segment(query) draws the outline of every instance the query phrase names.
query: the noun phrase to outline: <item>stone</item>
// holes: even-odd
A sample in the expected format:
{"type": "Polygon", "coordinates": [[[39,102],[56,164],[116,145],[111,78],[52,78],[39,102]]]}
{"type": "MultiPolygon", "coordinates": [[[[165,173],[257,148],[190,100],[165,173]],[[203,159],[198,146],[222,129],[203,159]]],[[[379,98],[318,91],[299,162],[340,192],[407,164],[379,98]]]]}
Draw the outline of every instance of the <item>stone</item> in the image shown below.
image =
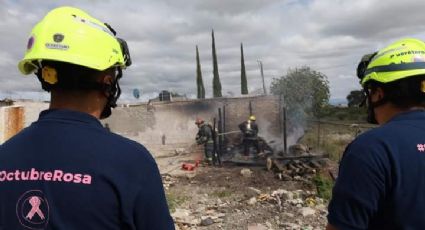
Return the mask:
{"type": "Polygon", "coordinates": [[[177,155],[181,155],[187,153],[186,149],[184,148],[176,148],[175,151],[176,156],[177,155]]]}
{"type": "Polygon", "coordinates": [[[316,203],[319,204],[324,204],[324,200],[322,198],[316,197],[316,203]]]}
{"type": "Polygon", "coordinates": [[[296,230],[301,229],[300,225],[293,223],[289,223],[285,222],[287,223],[283,223],[282,227],[283,227],[288,230],[296,230]]]}
{"type": "Polygon", "coordinates": [[[287,192],[283,193],[283,197],[285,200],[289,200],[294,198],[294,196],[292,192],[290,191],[285,191],[287,192]]]}
{"type": "Polygon", "coordinates": [[[296,190],[294,191],[293,192],[294,198],[302,198],[304,193],[304,191],[302,190],[296,190]]]}
{"type": "MultiPolygon", "coordinates": [[[[284,213],[285,216],[289,218],[294,218],[294,214],[290,213],[284,213]]],[[[285,217],[284,219],[286,219],[285,217]]]]}
{"type": "Polygon", "coordinates": [[[247,168],[245,168],[240,171],[242,172],[240,172],[243,177],[251,177],[252,175],[252,171],[249,169],[247,168]]]}
{"type": "Polygon", "coordinates": [[[303,207],[299,209],[299,213],[304,217],[312,215],[313,215],[317,212],[315,210],[309,207],[303,207]]]}
{"type": "Polygon", "coordinates": [[[222,204],[224,202],[219,198],[217,198],[216,203],[218,205],[222,204]]]}
{"type": "Polygon", "coordinates": [[[186,173],[186,178],[190,180],[194,178],[197,174],[193,171],[192,172],[188,171],[187,175],[186,173]]]}
{"type": "Polygon", "coordinates": [[[279,189],[275,191],[273,191],[271,195],[274,196],[278,196],[284,199],[285,200],[292,200],[294,197],[293,193],[290,191],[288,191],[283,189],[279,189]]]}
{"type": "Polygon", "coordinates": [[[175,212],[172,213],[172,216],[177,219],[183,219],[189,216],[191,213],[190,211],[186,209],[181,209],[177,208],[176,207],[175,212]]]}
{"type": "Polygon", "coordinates": [[[189,210],[185,209],[178,209],[178,208],[172,213],[172,217],[177,221],[175,222],[179,222],[191,225],[196,225],[200,224],[200,220],[191,215],[192,214],[189,210]]]}
{"type": "Polygon", "coordinates": [[[254,205],[258,202],[257,201],[256,197],[253,197],[249,199],[247,203],[250,205],[254,205]]]}
{"type": "Polygon", "coordinates": [[[201,221],[200,225],[203,226],[208,226],[214,224],[214,220],[212,218],[208,217],[206,218],[201,220],[201,221]]]}
{"type": "Polygon", "coordinates": [[[265,223],[268,229],[270,230],[272,228],[272,224],[270,222],[266,221],[266,223],[265,223]]]}
{"type": "Polygon", "coordinates": [[[323,204],[319,204],[315,206],[316,209],[320,211],[327,211],[327,207],[323,204]]]}
{"type": "Polygon", "coordinates": [[[215,216],[218,218],[224,218],[226,215],[223,213],[219,213],[215,216]]]}
{"type": "Polygon", "coordinates": [[[287,192],[287,191],[283,189],[279,189],[274,191],[270,194],[273,196],[281,196],[282,194],[287,192]]]}
{"type": "Polygon", "coordinates": [[[287,204],[288,203],[295,206],[300,205],[302,206],[303,202],[304,203],[302,199],[298,198],[295,199],[287,200],[287,204]]]}
{"type": "Polygon", "coordinates": [[[261,190],[257,189],[253,187],[248,187],[248,191],[249,190],[253,192],[257,195],[260,195],[261,194],[261,190]]]}
{"type": "Polygon", "coordinates": [[[267,230],[269,229],[265,226],[261,224],[249,224],[247,228],[249,230],[267,230]]]}

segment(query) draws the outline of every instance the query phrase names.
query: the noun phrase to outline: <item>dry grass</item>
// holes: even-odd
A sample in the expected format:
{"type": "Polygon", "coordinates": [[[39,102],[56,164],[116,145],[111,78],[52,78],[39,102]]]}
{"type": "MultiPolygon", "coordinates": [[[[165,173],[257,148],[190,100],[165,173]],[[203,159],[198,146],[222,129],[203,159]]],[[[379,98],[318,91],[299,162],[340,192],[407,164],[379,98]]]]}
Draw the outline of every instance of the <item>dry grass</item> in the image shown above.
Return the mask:
{"type": "Polygon", "coordinates": [[[353,140],[358,133],[359,129],[356,127],[351,127],[348,123],[347,125],[327,124],[322,123],[319,125],[316,123],[310,125],[306,131],[300,142],[316,150],[322,151],[329,154],[331,160],[338,162],[347,145],[353,140]]]}

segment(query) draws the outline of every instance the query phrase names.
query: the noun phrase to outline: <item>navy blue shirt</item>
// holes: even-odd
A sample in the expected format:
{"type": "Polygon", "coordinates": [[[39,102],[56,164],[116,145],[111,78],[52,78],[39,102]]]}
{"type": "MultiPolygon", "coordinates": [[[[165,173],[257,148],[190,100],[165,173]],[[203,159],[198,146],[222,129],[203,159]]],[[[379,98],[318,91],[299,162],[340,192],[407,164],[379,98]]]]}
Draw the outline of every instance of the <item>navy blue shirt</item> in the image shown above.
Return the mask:
{"type": "Polygon", "coordinates": [[[21,229],[58,229],[87,230],[92,229],[113,230],[124,229],[165,230],[174,229],[173,221],[169,213],[159,172],[155,161],[143,146],[133,141],[107,131],[95,117],[84,113],[66,110],[46,110],[41,113],[38,121],[22,131],[0,147],[0,229],[12,230],[21,229]]]}
{"type": "Polygon", "coordinates": [[[390,230],[395,229],[402,230],[425,229],[425,112],[417,110],[399,114],[382,126],[364,133],[354,140],[346,149],[340,165],[339,175],[333,190],[333,196],[329,205],[329,212],[328,219],[329,223],[341,230],[346,229],[381,229],[390,230]]]}

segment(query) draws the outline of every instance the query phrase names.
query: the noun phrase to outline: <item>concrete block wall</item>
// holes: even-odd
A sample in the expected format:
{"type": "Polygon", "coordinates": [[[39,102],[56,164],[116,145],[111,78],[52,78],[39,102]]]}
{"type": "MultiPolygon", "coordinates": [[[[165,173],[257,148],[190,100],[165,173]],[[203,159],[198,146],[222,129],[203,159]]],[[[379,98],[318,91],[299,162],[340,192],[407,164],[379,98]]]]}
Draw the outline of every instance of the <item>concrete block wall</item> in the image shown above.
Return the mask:
{"type": "Polygon", "coordinates": [[[48,109],[49,105],[49,103],[45,102],[25,101],[17,101],[13,103],[15,104],[14,105],[23,107],[24,109],[24,127],[28,127],[31,123],[37,120],[41,111],[48,109]]]}
{"type": "MultiPolygon", "coordinates": [[[[238,124],[249,118],[249,107],[250,101],[253,114],[257,117],[257,123],[259,124],[260,134],[268,139],[280,139],[280,104],[279,97],[271,96],[259,96],[257,97],[223,98],[174,102],[164,102],[147,105],[145,104],[128,107],[121,107],[114,110],[112,116],[102,122],[108,124],[112,131],[125,135],[148,146],[161,145],[163,135],[165,135],[167,144],[175,144],[173,145],[185,144],[189,145],[194,143],[194,139],[198,129],[194,123],[197,117],[201,117],[208,122],[212,123],[215,116],[218,121],[218,108],[225,107],[226,115],[226,131],[238,131],[238,124]]],[[[238,138],[238,134],[228,136],[238,138]]]]}
{"type": "MultiPolygon", "coordinates": [[[[198,130],[194,123],[197,117],[201,117],[208,122],[212,123],[215,116],[218,121],[218,108],[225,108],[226,116],[226,131],[238,131],[238,124],[247,119],[249,115],[249,107],[250,101],[253,114],[257,117],[257,121],[260,131],[260,135],[270,140],[275,139],[280,139],[280,125],[281,109],[279,97],[271,96],[258,96],[254,97],[226,98],[219,98],[172,102],[159,102],[151,104],[145,104],[126,106],[120,106],[114,109],[111,117],[101,121],[105,125],[107,122],[112,131],[132,139],[152,148],[165,148],[162,146],[162,137],[165,136],[165,141],[168,149],[184,147],[193,145],[195,136],[198,130]]],[[[38,119],[39,112],[48,108],[48,103],[36,102],[22,101],[13,103],[24,108],[23,125],[25,128],[38,119]]],[[[237,139],[240,137],[238,133],[226,137],[237,139]]]]}
{"type": "Polygon", "coordinates": [[[25,118],[24,117],[24,108],[21,106],[3,106],[5,107],[0,107],[0,143],[3,143],[23,129],[24,125],[25,118]]]}

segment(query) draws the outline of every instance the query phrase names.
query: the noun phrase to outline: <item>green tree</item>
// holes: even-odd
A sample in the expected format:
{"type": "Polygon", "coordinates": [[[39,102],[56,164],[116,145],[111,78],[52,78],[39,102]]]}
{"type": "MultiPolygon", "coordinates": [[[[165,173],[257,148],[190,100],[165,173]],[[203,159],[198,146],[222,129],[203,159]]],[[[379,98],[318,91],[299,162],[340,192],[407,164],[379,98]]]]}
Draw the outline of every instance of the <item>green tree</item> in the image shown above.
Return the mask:
{"type": "Polygon", "coordinates": [[[222,97],[222,93],[221,84],[219,76],[218,68],[216,51],[215,46],[214,30],[212,30],[212,47],[213,65],[213,97],[222,97]]]}
{"type": "Polygon", "coordinates": [[[244,59],[243,46],[242,42],[241,44],[241,77],[241,94],[244,95],[248,94],[247,78],[246,73],[244,59]]]}
{"type": "Polygon", "coordinates": [[[363,101],[365,97],[363,91],[361,90],[354,90],[349,93],[346,98],[348,102],[348,107],[355,107],[360,105],[363,101]]]}
{"type": "Polygon", "coordinates": [[[313,70],[307,66],[300,67],[302,68],[289,69],[285,76],[278,78],[274,78],[271,85],[271,93],[277,95],[283,95],[283,96],[288,112],[297,113],[304,112],[302,113],[311,114],[317,117],[320,117],[322,109],[328,104],[330,95],[329,88],[329,83],[327,79],[327,76],[320,72],[313,70]]]}
{"type": "Polygon", "coordinates": [[[198,46],[196,46],[196,53],[197,71],[197,76],[196,80],[197,84],[197,98],[200,99],[204,99],[205,97],[205,90],[202,77],[202,73],[201,68],[199,55],[198,46]]]}

